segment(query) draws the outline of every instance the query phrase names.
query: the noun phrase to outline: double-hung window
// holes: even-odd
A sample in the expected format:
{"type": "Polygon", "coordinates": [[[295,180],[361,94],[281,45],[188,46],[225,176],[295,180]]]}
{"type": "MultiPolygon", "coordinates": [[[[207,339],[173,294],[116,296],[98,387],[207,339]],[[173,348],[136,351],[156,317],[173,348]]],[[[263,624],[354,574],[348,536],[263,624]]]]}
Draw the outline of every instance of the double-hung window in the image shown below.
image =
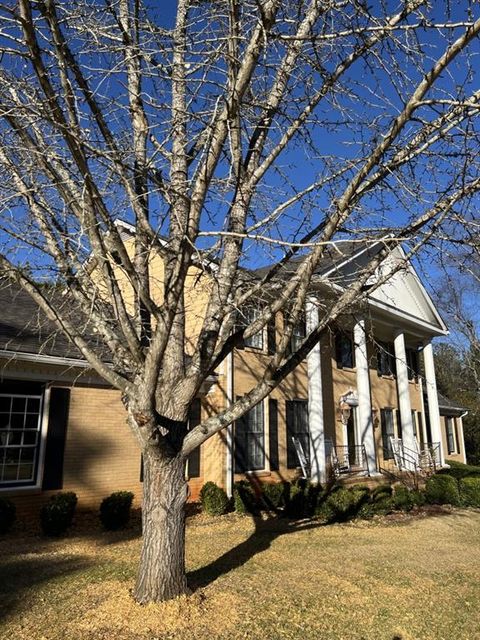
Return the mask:
{"type": "Polygon", "coordinates": [[[35,485],[39,460],[41,437],[42,396],[0,393],[0,487],[31,485],[35,485]]]}
{"type": "Polygon", "coordinates": [[[337,368],[354,368],[355,365],[354,360],[354,356],[353,341],[350,335],[342,331],[338,331],[335,336],[335,351],[337,368]]]}
{"type": "MultiPolygon", "coordinates": [[[[243,307],[238,313],[237,323],[237,329],[241,328],[245,328],[251,325],[260,315],[261,311],[259,308],[252,306],[243,307]]],[[[262,350],[264,346],[263,337],[263,329],[249,337],[244,339],[243,346],[262,350]]]]}
{"type": "Polygon", "coordinates": [[[381,428],[382,434],[383,456],[384,460],[388,460],[394,458],[391,442],[391,438],[395,437],[393,414],[393,410],[389,408],[383,408],[381,411],[381,428]]]}
{"type": "Polygon", "coordinates": [[[455,430],[454,429],[454,419],[448,416],[446,419],[447,442],[448,448],[448,454],[452,454],[456,453],[455,430]]]}
{"type": "Polygon", "coordinates": [[[297,453],[293,440],[294,437],[300,443],[308,463],[310,459],[309,438],[308,411],[308,402],[303,400],[286,401],[287,440],[287,468],[296,468],[300,466],[300,462],[297,453]]]}
{"type": "Polygon", "coordinates": [[[394,376],[396,371],[394,348],[392,343],[378,342],[377,351],[377,368],[379,376],[394,376]]]}
{"type": "Polygon", "coordinates": [[[235,459],[235,473],[243,473],[247,471],[263,470],[265,467],[265,442],[264,419],[264,408],[263,402],[259,403],[235,422],[235,443],[234,447],[235,459]]]}

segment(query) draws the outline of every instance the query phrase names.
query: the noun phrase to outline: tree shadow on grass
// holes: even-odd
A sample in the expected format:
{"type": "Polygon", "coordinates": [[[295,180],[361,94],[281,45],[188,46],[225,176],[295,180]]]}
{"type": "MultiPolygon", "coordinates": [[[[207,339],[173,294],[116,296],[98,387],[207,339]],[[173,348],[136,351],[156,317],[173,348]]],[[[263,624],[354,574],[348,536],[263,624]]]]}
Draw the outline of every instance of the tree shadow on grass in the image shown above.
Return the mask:
{"type": "Polygon", "coordinates": [[[0,620],[13,611],[17,609],[28,607],[29,593],[33,588],[62,576],[85,570],[94,564],[85,557],[44,557],[29,558],[19,557],[0,563],[0,620]]]}
{"type": "Polygon", "coordinates": [[[194,591],[205,587],[220,577],[242,566],[256,555],[269,549],[273,541],[280,537],[288,534],[325,526],[322,522],[311,520],[289,520],[285,518],[273,517],[266,520],[258,517],[251,517],[255,525],[255,529],[246,540],[226,552],[209,564],[188,573],[187,576],[189,587],[194,591]]]}

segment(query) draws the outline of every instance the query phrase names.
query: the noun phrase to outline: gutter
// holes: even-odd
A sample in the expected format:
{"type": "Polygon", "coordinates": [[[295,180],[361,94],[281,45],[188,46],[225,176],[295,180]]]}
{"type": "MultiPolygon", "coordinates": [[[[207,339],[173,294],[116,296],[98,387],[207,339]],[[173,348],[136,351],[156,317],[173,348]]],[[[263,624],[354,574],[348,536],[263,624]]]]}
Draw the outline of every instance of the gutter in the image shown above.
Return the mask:
{"type": "Polygon", "coordinates": [[[55,364],[88,369],[93,369],[87,361],[80,359],[31,353],[6,350],[0,350],[0,358],[3,358],[16,361],[33,362],[43,364],[55,364]]]}

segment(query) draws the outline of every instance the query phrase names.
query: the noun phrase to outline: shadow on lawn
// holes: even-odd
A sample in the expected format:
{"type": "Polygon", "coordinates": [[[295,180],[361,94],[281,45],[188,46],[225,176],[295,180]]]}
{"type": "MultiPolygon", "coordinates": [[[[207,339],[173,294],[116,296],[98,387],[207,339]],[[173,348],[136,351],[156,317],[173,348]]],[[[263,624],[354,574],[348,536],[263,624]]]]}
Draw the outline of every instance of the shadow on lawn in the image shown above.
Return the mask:
{"type": "Polygon", "coordinates": [[[275,539],[283,535],[325,526],[322,522],[310,520],[297,521],[274,517],[263,520],[262,518],[252,517],[256,528],[247,539],[209,564],[188,573],[187,577],[189,586],[193,591],[207,586],[221,576],[240,567],[257,554],[267,550],[275,539]]]}
{"type": "Polygon", "coordinates": [[[83,570],[91,566],[93,562],[84,557],[56,558],[50,556],[48,557],[29,558],[19,557],[0,564],[0,620],[13,610],[29,607],[28,593],[32,588],[59,577],[63,577],[68,574],[83,570]]]}

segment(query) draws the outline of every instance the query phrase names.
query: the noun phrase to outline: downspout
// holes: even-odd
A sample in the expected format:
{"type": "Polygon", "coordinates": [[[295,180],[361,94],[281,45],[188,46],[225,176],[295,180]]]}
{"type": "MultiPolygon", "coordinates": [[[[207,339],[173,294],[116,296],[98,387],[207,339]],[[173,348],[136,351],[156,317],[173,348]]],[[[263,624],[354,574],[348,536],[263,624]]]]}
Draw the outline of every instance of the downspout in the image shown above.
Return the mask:
{"type": "MultiPolygon", "coordinates": [[[[225,486],[228,497],[232,497],[233,493],[233,465],[234,427],[232,422],[226,429],[226,482],[225,486]]],[[[233,405],[234,399],[234,355],[233,350],[226,356],[226,398],[227,408],[229,408],[233,405]]]]}

